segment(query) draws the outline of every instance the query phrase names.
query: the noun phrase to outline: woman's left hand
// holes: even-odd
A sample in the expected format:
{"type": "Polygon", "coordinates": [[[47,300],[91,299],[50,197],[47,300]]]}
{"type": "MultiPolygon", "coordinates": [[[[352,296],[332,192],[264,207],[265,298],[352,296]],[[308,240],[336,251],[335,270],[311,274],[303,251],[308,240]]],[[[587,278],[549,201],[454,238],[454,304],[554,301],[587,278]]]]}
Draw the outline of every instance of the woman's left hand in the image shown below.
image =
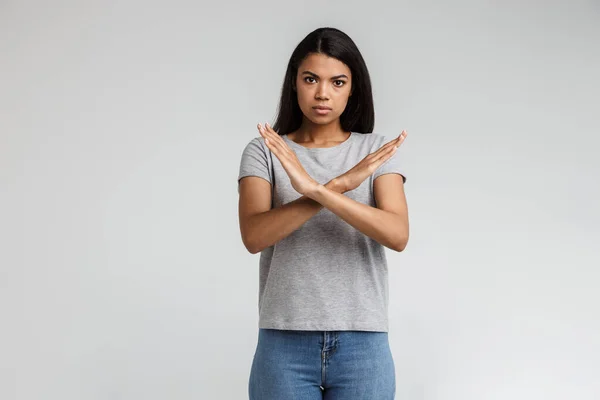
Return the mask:
{"type": "Polygon", "coordinates": [[[285,142],[281,136],[277,133],[266,123],[264,128],[259,123],[257,127],[266,144],[273,154],[278,158],[289,177],[293,188],[299,193],[304,195],[315,190],[320,185],[306,171],[298,159],[295,153],[285,142]]]}

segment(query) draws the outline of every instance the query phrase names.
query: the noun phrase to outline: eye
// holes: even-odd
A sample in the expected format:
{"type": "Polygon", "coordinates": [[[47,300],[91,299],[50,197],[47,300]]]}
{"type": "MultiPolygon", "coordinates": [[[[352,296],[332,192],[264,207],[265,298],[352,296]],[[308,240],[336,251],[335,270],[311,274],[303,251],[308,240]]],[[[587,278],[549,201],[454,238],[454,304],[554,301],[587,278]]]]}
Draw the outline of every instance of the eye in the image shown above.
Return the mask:
{"type": "MultiPolygon", "coordinates": [[[[304,80],[305,81],[308,79],[315,79],[312,77],[305,77],[304,80]]],[[[310,82],[309,82],[307,83],[312,83],[310,82]]]]}
{"type": "Polygon", "coordinates": [[[337,80],[334,82],[341,82],[341,84],[339,85],[335,85],[339,87],[340,87],[344,85],[345,83],[345,81],[341,80],[337,80]]]}

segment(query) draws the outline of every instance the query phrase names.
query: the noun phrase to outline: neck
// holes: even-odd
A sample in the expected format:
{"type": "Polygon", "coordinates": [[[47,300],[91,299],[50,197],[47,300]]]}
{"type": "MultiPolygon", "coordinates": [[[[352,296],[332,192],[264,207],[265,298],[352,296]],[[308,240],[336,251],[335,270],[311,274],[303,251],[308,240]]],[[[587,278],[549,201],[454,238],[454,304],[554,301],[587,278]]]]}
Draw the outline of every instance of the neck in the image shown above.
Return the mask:
{"type": "Polygon", "coordinates": [[[339,118],[329,124],[316,124],[304,118],[301,127],[294,133],[294,138],[297,142],[308,143],[319,145],[325,144],[329,142],[341,142],[346,140],[350,134],[350,132],[345,132],[341,127],[339,118]]]}

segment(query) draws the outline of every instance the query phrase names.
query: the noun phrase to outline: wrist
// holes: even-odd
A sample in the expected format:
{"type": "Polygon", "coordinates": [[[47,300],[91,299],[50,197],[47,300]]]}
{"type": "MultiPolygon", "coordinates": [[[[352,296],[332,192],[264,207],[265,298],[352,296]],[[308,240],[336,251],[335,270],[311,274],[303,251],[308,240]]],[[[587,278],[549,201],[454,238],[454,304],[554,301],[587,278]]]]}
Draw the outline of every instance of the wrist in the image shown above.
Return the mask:
{"type": "Polygon", "coordinates": [[[321,184],[317,182],[315,182],[315,184],[308,190],[303,195],[314,200],[315,196],[317,196],[319,192],[323,190],[323,189],[328,190],[334,190],[327,184],[321,184]]]}
{"type": "Polygon", "coordinates": [[[343,180],[338,177],[334,178],[324,186],[328,188],[342,194],[346,191],[345,186],[343,182],[343,180]]]}

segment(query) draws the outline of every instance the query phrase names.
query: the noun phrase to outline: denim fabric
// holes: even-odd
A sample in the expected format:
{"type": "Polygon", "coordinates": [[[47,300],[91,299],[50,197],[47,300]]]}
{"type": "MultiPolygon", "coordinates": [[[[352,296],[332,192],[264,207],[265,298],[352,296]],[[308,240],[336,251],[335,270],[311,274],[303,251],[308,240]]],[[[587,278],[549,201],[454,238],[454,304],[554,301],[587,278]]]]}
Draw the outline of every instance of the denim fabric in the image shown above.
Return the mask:
{"type": "Polygon", "coordinates": [[[395,398],[395,367],[386,332],[368,331],[310,331],[267,329],[259,328],[258,341],[251,368],[248,387],[249,400],[390,400],[395,398]]]}

